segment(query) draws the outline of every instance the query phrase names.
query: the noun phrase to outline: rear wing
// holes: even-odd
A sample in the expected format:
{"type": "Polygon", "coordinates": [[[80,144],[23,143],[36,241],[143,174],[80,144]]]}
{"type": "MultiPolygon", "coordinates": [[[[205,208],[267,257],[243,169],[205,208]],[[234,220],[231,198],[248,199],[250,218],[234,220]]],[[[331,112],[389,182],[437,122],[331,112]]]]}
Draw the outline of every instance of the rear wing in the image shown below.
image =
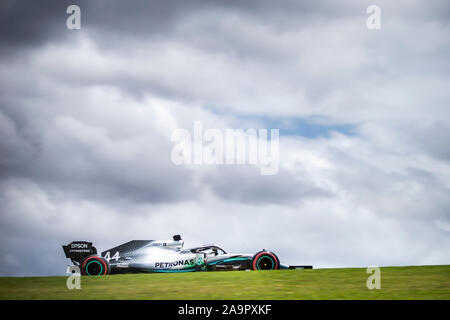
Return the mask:
{"type": "Polygon", "coordinates": [[[92,242],[82,241],[74,241],[70,243],[70,244],[62,246],[65,254],[66,258],[70,258],[72,262],[81,262],[81,260],[88,256],[93,254],[97,254],[97,250],[92,244],[92,242]]]}

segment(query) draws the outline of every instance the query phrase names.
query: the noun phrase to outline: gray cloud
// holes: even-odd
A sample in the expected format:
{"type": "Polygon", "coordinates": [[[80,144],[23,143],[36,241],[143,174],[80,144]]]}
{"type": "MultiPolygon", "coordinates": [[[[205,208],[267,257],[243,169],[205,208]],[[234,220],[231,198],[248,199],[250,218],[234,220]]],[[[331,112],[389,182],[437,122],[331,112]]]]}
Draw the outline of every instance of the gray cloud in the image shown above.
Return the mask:
{"type": "Polygon", "coordinates": [[[275,175],[271,175],[265,176],[261,175],[258,168],[246,165],[238,165],[240,166],[230,167],[225,166],[208,171],[202,178],[202,183],[209,186],[216,196],[225,200],[234,202],[249,203],[255,205],[279,204],[294,205],[306,198],[309,199],[316,197],[332,196],[331,191],[322,189],[314,184],[308,176],[304,174],[300,174],[292,175],[290,171],[283,169],[275,175]]]}
{"type": "Polygon", "coordinates": [[[0,172],[4,179],[18,177],[31,179],[51,188],[65,188],[72,191],[73,195],[82,198],[98,199],[102,201],[144,201],[155,202],[174,201],[185,198],[195,198],[195,192],[192,192],[192,180],[190,172],[169,162],[170,145],[161,143],[165,138],[151,128],[144,134],[128,137],[113,137],[108,130],[69,116],[58,116],[50,120],[45,127],[27,127],[35,136],[29,139],[25,134],[21,134],[14,122],[1,113],[3,136],[7,139],[1,144],[3,157],[0,172]],[[180,184],[181,179],[184,183],[180,184]]]}

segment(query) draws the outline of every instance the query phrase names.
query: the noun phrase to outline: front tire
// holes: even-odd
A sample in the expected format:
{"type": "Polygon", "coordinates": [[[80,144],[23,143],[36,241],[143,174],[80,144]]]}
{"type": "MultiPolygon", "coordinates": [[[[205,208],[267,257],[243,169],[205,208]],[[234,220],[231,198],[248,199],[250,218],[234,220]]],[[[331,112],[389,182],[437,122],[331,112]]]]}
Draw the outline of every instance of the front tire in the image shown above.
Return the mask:
{"type": "Polygon", "coordinates": [[[109,264],[107,260],[99,256],[95,255],[93,255],[86,257],[83,261],[81,267],[81,271],[82,275],[94,276],[95,275],[106,275],[110,273],[110,268],[109,264]]]}
{"type": "Polygon", "coordinates": [[[259,252],[254,255],[251,261],[251,264],[252,270],[276,270],[280,269],[280,262],[277,256],[272,252],[263,250],[259,252]]]}

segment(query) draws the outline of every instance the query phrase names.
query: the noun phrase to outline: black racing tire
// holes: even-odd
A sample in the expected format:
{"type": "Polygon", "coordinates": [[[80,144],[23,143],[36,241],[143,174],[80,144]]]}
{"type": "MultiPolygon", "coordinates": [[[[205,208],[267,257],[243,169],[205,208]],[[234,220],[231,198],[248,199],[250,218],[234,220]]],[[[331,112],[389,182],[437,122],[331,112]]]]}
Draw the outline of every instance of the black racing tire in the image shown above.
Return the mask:
{"type": "Polygon", "coordinates": [[[270,251],[267,251],[264,250],[257,252],[253,257],[251,261],[251,269],[254,270],[276,270],[280,269],[280,262],[276,254],[270,251]]]}
{"type": "Polygon", "coordinates": [[[105,259],[99,256],[95,255],[90,255],[83,260],[81,264],[81,274],[84,275],[90,276],[101,275],[106,275],[110,274],[110,267],[109,262],[105,259]]]}

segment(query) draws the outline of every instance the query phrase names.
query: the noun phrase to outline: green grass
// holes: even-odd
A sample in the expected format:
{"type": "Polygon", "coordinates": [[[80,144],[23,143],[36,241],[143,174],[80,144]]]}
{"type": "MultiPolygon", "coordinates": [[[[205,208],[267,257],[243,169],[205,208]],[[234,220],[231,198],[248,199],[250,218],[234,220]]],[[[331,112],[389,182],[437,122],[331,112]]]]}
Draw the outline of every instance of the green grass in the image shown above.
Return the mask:
{"type": "Polygon", "coordinates": [[[302,270],[207,272],[172,274],[139,274],[81,277],[81,290],[68,290],[66,286],[67,277],[0,277],[0,299],[208,299],[357,299],[450,299],[450,265],[443,266],[381,267],[381,290],[367,290],[366,281],[369,275],[364,268],[332,269],[302,270]]]}

